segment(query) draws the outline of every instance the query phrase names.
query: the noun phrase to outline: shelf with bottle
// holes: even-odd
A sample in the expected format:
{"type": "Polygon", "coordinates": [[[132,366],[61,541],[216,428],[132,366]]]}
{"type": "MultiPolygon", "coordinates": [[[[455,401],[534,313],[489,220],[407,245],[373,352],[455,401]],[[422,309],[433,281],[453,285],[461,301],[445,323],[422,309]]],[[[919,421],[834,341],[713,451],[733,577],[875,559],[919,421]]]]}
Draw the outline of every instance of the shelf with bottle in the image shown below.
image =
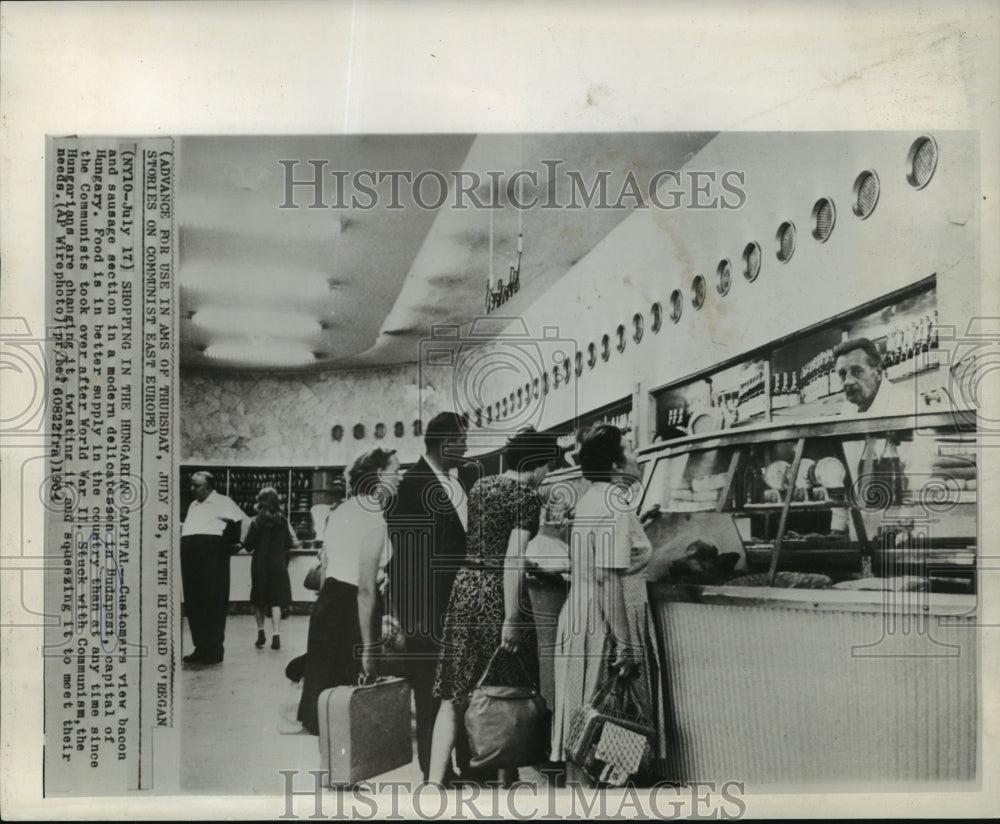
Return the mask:
{"type": "Polygon", "coordinates": [[[680,430],[686,433],[691,419],[691,413],[687,403],[682,406],[672,406],[667,409],[665,423],[666,427],[671,430],[680,430]]]}
{"type": "Polygon", "coordinates": [[[913,376],[937,369],[941,362],[940,344],[937,311],[933,310],[906,324],[897,324],[888,332],[886,340],[886,353],[884,357],[884,369],[886,377],[893,382],[903,381],[913,376]]]}
{"type": "Polygon", "coordinates": [[[233,467],[182,466],[180,470],[180,513],[183,518],[193,497],[190,492],[190,479],[194,472],[205,469],[214,475],[218,491],[232,499],[249,517],[256,515],[257,496],[262,488],[271,487],[277,491],[281,508],[288,514],[310,519],[312,506],[317,503],[333,503],[332,499],[343,498],[342,467],[317,468],[233,467]]]}
{"type": "Polygon", "coordinates": [[[766,419],[770,410],[768,390],[768,371],[765,364],[758,364],[756,369],[741,382],[736,398],[735,411],[734,417],[730,425],[736,427],[766,419]]]}

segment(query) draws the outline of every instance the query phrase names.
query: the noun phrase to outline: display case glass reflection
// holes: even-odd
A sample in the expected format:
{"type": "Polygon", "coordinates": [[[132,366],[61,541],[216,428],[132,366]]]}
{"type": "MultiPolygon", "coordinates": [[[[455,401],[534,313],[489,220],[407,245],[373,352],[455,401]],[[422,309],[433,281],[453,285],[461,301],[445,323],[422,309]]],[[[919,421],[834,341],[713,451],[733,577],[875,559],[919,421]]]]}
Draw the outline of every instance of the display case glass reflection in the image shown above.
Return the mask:
{"type": "Polygon", "coordinates": [[[711,439],[711,446],[694,443],[663,448],[659,454],[647,452],[644,511],[658,505],[663,513],[730,512],[742,540],[748,567],[753,571],[769,570],[775,551],[780,551],[777,569],[824,573],[839,581],[865,576],[918,576],[945,590],[970,591],[974,585],[978,488],[975,432],[938,414],[933,426],[917,426],[915,418],[880,421],[846,421],[841,425],[782,427],[771,440],[765,432],[749,432],[744,440],[736,433],[711,439]]]}

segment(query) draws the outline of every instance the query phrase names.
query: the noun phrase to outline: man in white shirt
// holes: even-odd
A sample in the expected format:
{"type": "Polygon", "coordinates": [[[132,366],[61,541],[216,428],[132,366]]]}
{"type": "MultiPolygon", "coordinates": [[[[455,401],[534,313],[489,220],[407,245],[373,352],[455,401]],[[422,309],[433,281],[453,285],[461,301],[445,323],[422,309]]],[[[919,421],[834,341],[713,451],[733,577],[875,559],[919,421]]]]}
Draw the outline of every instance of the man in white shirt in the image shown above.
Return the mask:
{"type": "Polygon", "coordinates": [[[882,359],[877,347],[870,339],[862,337],[843,342],[834,350],[835,362],[835,371],[841,380],[845,401],[841,414],[857,417],[878,417],[911,414],[915,412],[915,393],[902,391],[885,377],[882,359]]]}
{"type": "Polygon", "coordinates": [[[249,527],[249,518],[230,498],[215,491],[215,480],[209,472],[197,472],[192,476],[190,489],[196,499],[190,504],[182,527],[181,548],[181,566],[184,607],[194,646],[193,652],[183,658],[186,663],[209,664],[221,663],[224,655],[224,638],[229,599],[230,561],[229,547],[223,537],[227,530],[234,532],[237,526],[240,543],[244,539],[249,527]]]}

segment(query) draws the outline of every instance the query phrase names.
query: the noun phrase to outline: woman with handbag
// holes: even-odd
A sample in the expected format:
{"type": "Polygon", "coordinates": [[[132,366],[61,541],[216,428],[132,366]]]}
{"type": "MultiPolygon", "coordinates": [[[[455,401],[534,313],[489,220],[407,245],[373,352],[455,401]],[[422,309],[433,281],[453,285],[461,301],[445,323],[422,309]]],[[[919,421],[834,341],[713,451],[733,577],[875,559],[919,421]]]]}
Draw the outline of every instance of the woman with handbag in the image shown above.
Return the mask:
{"type": "Polygon", "coordinates": [[[556,437],[529,429],[520,432],[508,442],[504,452],[505,473],[480,479],[470,491],[468,509],[467,557],[454,582],[446,615],[442,649],[436,672],[434,695],[442,700],[434,726],[429,767],[429,782],[445,783],[458,728],[458,715],[488,668],[495,682],[520,685],[527,678],[538,684],[535,632],[523,591],[523,558],[526,545],[537,530],[541,505],[536,490],[552,462],[560,455],[556,437]]]}
{"type": "Polygon", "coordinates": [[[577,503],[570,539],[571,588],[559,621],[559,631],[555,656],[555,685],[556,703],[553,716],[552,760],[567,761],[567,780],[586,780],[567,759],[567,733],[574,713],[591,702],[603,678],[610,659],[612,670],[632,675],[643,663],[642,647],[635,642],[625,598],[625,581],[635,552],[649,551],[649,542],[625,490],[640,476],[635,454],[618,427],[600,423],[585,434],[577,457],[584,477],[592,483],[577,503]]]}
{"type": "Polygon", "coordinates": [[[388,559],[388,533],[383,514],[399,483],[399,462],[394,450],[374,449],[358,458],[348,472],[349,498],[329,515],[324,536],[325,579],[310,617],[302,694],[297,718],[309,733],[319,734],[317,701],[321,692],[331,687],[356,684],[359,674],[373,679],[377,674],[376,651],[381,633],[379,578],[388,559]],[[360,657],[355,653],[358,646],[363,649],[360,657]],[[335,536],[336,546],[326,539],[335,536]]]}

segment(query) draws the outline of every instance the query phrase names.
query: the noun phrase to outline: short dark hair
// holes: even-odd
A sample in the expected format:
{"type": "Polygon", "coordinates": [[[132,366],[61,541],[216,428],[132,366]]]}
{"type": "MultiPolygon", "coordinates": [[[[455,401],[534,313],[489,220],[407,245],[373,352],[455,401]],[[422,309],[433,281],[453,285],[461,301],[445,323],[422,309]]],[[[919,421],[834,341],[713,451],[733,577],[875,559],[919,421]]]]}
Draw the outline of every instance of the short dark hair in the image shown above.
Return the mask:
{"type": "Polygon", "coordinates": [[[387,468],[393,455],[395,455],[395,450],[386,450],[377,448],[363,454],[357,458],[348,471],[348,487],[352,496],[372,494],[378,487],[379,483],[378,472],[387,468]]]}
{"type": "Polygon", "coordinates": [[[597,424],[584,434],[577,458],[584,478],[593,481],[609,481],[613,479],[615,465],[624,463],[624,455],[623,432],[617,427],[610,424],[597,424]]]}
{"type": "Polygon", "coordinates": [[[431,419],[425,430],[425,445],[428,450],[437,449],[439,442],[445,439],[466,434],[466,427],[463,418],[455,412],[440,412],[431,419]]]}
{"type": "Polygon", "coordinates": [[[559,447],[557,435],[548,433],[540,433],[532,427],[527,427],[516,434],[508,441],[504,449],[504,458],[507,465],[517,471],[523,471],[532,470],[540,466],[554,462],[561,457],[562,451],[559,447]]]}
{"type": "Polygon", "coordinates": [[[869,365],[881,369],[883,365],[882,357],[876,344],[866,337],[860,337],[845,341],[838,345],[833,351],[834,361],[841,356],[857,350],[862,350],[866,355],[869,365]]]}

